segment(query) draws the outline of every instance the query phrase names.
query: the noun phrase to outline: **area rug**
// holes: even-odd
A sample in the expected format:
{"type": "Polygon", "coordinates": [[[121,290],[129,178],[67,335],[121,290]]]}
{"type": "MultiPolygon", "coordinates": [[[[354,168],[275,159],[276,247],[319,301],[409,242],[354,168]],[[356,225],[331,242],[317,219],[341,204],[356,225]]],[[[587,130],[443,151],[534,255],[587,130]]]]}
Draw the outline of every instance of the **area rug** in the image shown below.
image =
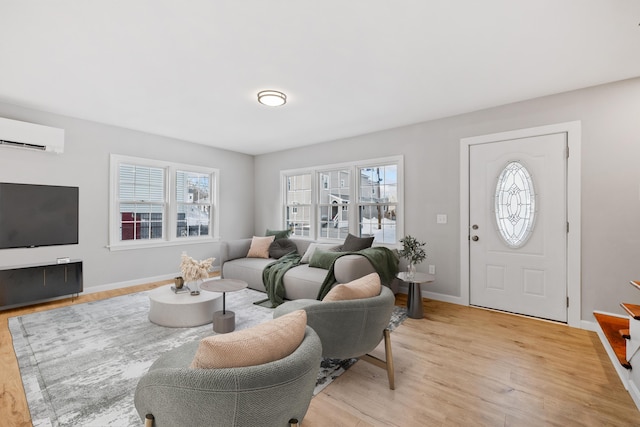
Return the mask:
{"type": "MultiPolygon", "coordinates": [[[[141,424],[133,403],[133,396],[137,382],[161,353],[185,343],[214,334],[211,324],[190,328],[169,328],[156,325],[148,321],[149,301],[146,291],[22,316],[9,319],[9,324],[31,415],[33,426],[128,426],[141,424]]],[[[252,304],[261,293],[248,289],[227,294],[227,307],[236,313],[236,329],[245,329],[270,319],[274,310],[252,304]]],[[[353,364],[357,359],[343,360],[324,359],[321,364],[314,396],[353,364]]],[[[394,328],[406,318],[406,309],[396,307],[390,327],[394,328]]]]}

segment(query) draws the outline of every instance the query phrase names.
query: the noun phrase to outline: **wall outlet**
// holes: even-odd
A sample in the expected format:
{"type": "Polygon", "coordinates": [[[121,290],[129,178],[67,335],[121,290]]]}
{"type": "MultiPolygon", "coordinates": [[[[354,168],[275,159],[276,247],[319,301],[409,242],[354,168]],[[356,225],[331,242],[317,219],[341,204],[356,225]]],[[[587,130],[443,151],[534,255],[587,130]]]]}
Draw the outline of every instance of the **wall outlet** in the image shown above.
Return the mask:
{"type": "Polygon", "coordinates": [[[435,274],[435,265],[430,265],[429,264],[428,269],[429,274],[435,274]]]}
{"type": "Polygon", "coordinates": [[[446,224],[447,222],[447,215],[445,214],[437,214],[436,219],[436,223],[439,224],[446,224]]]}

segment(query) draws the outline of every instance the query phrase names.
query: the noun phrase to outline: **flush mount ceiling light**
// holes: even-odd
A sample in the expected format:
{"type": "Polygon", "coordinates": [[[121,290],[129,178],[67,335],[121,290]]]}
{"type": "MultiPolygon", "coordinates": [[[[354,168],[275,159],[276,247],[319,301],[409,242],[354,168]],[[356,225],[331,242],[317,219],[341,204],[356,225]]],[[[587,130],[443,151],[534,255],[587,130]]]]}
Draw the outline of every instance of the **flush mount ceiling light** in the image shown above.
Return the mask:
{"type": "Polygon", "coordinates": [[[258,102],[264,105],[273,107],[278,106],[284,105],[286,102],[286,95],[281,92],[273,90],[266,90],[258,92],[257,96],[258,98],[258,102]]]}

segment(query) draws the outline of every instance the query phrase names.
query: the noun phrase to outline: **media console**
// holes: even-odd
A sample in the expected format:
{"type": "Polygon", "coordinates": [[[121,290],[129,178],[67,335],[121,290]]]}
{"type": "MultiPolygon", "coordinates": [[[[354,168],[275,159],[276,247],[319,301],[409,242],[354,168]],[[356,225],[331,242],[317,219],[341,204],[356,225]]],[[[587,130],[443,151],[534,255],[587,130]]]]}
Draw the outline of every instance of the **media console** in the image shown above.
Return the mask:
{"type": "Polygon", "coordinates": [[[0,310],[11,306],[35,302],[46,299],[67,295],[77,294],[83,291],[82,260],[72,260],[64,263],[43,264],[15,267],[8,267],[0,268],[0,310]]]}

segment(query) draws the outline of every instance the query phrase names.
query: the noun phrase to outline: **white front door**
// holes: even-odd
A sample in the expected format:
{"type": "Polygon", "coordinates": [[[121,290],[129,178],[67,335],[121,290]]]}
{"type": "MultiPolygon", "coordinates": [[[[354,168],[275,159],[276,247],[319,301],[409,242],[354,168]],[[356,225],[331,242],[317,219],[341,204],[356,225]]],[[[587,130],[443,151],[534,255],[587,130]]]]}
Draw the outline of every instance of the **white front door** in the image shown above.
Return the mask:
{"type": "Polygon", "coordinates": [[[556,133],[547,135],[473,145],[469,147],[469,244],[470,304],[479,306],[565,322],[567,315],[567,133],[556,133]]]}

